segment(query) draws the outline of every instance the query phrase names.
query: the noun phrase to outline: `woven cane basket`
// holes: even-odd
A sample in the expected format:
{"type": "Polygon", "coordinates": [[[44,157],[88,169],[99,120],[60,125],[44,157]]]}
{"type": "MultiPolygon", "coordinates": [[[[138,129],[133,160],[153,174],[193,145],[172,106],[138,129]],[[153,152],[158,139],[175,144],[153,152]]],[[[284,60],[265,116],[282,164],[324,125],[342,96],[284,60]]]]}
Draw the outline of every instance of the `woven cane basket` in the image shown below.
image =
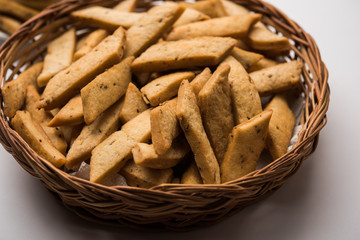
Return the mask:
{"type": "MultiPolygon", "coordinates": [[[[305,100],[305,107],[301,118],[302,128],[299,133],[298,140],[294,147],[285,155],[263,168],[252,172],[246,176],[224,184],[214,185],[192,185],[170,184],[162,185],[149,189],[122,186],[114,187],[109,187],[94,183],[72,176],[65,172],[54,167],[32,150],[28,145],[10,126],[10,119],[6,118],[1,104],[0,127],[0,141],[4,147],[26,171],[43,182],[45,186],[59,198],[65,206],[83,218],[95,222],[116,226],[127,226],[144,229],[168,229],[180,231],[188,230],[216,223],[249,205],[268,196],[284,184],[287,179],[295,173],[305,159],[316,150],[320,131],[326,123],[326,112],[328,108],[329,100],[328,72],[322,60],[317,46],[312,37],[286,15],[271,5],[259,0],[233,1],[263,15],[263,23],[272,26],[279,32],[291,39],[292,49],[287,60],[297,59],[305,63],[302,73],[302,89],[305,100]]],[[[69,16],[70,11],[93,5],[112,6],[119,1],[111,0],[66,0],[52,5],[20,27],[0,48],[0,76],[3,85],[5,81],[11,81],[19,72],[44,56],[47,43],[75,24],[69,16]]],[[[152,1],[146,0],[139,0],[139,10],[146,10],[152,6],[152,1]]]]}

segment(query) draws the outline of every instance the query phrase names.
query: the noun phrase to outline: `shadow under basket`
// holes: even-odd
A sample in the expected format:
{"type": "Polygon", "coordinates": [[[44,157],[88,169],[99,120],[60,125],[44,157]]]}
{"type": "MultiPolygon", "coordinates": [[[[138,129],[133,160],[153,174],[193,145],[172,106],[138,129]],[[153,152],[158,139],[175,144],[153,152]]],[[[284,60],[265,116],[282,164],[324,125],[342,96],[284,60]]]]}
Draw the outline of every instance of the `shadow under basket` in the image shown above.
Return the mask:
{"type": "MultiPolygon", "coordinates": [[[[74,176],[54,167],[31,149],[28,145],[9,125],[10,119],[6,118],[1,103],[0,128],[0,140],[5,149],[12,154],[19,164],[29,173],[43,182],[47,188],[58,196],[66,207],[70,209],[83,218],[95,222],[108,225],[147,229],[168,229],[178,231],[185,231],[216,223],[227,217],[236,213],[245,207],[268,196],[280,187],[291,176],[295,173],[305,159],[316,150],[320,130],[326,125],[326,112],[328,108],[329,100],[328,72],[322,60],[317,46],[312,37],[308,34],[297,24],[276,8],[269,4],[259,0],[247,1],[233,1],[263,15],[263,22],[290,39],[292,49],[286,59],[291,60],[296,59],[305,63],[302,72],[302,94],[305,100],[304,109],[300,119],[302,127],[298,135],[298,140],[291,150],[283,156],[262,168],[252,172],[244,177],[224,184],[202,185],[165,184],[149,189],[122,186],[112,187],[92,183],[74,176]]],[[[47,43],[75,24],[69,16],[70,12],[91,5],[113,6],[119,1],[109,0],[65,0],[52,5],[21,26],[0,48],[0,73],[2,84],[15,78],[19,72],[44,56],[47,43]]],[[[145,10],[151,7],[153,1],[145,0],[139,0],[139,10],[145,10]]],[[[76,26],[78,30],[82,26],[76,26]]]]}

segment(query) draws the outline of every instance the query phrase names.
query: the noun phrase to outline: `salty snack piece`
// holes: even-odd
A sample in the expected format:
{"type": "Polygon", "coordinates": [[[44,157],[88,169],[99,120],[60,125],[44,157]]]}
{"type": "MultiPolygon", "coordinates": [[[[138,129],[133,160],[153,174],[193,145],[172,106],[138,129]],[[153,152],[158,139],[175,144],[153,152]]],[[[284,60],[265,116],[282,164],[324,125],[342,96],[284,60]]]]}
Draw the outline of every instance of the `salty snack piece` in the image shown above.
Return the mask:
{"type": "Polygon", "coordinates": [[[145,98],[152,106],[156,106],[165,101],[168,100],[177,95],[178,89],[182,80],[186,79],[190,82],[195,76],[193,72],[176,72],[171,74],[165,75],[152,81],[140,89],[145,98]]]}
{"type": "Polygon", "coordinates": [[[251,66],[247,70],[249,73],[260,70],[266,68],[274,66],[280,63],[271,59],[265,58],[262,59],[258,61],[258,62],[251,66]]]}
{"type": "Polygon", "coordinates": [[[152,44],[156,42],[164,33],[168,31],[174,22],[178,19],[185,9],[175,4],[171,4],[169,5],[164,5],[156,6],[152,8],[127,31],[127,37],[125,53],[125,57],[132,56],[136,57],[139,55],[152,44]]]}
{"type": "Polygon", "coordinates": [[[135,57],[130,57],[125,59],[121,62],[119,64],[115,65],[98,76],[81,90],[81,96],[83,107],[85,124],[91,124],[98,116],[112,105],[122,97],[125,93],[128,85],[131,81],[131,64],[135,57]]]}
{"type": "Polygon", "coordinates": [[[69,146],[71,147],[74,142],[80,134],[85,125],[81,124],[80,125],[74,126],[64,126],[60,127],[60,129],[68,145],[69,146]]]}
{"type": "MultiPolygon", "coordinates": [[[[171,100],[166,102],[152,110],[150,116],[151,122],[152,142],[155,150],[157,154],[163,154],[168,151],[174,139],[179,135],[180,131],[180,127],[176,116],[176,112],[177,98],[171,100]]],[[[198,94],[204,85],[211,77],[211,72],[209,68],[205,68],[201,73],[196,76],[190,84],[192,87],[196,96],[198,94]]]]}
{"type": "Polygon", "coordinates": [[[136,145],[136,141],[123,131],[117,131],[111,135],[94,148],[91,155],[90,166],[90,182],[101,183],[105,181],[105,180],[114,175],[122,168],[131,157],[131,150],[136,145]]]}
{"type": "Polygon", "coordinates": [[[119,28],[111,35],[106,38],[90,52],[70,65],[67,69],[63,70],[52,78],[47,85],[43,93],[39,103],[39,107],[43,107],[46,109],[52,109],[60,106],[66,103],[70,98],[79,93],[79,90],[91,81],[94,77],[103,72],[106,68],[110,67],[119,62],[120,62],[123,55],[125,40],[125,29],[119,28]]]}
{"type": "Polygon", "coordinates": [[[13,16],[22,20],[25,21],[29,19],[39,13],[39,12],[35,10],[24,6],[16,2],[7,0],[0,0],[0,4],[1,8],[0,9],[0,13],[4,13],[7,15],[13,16]]]}
{"type": "Polygon", "coordinates": [[[282,56],[289,56],[291,47],[287,49],[281,49],[265,50],[255,50],[259,53],[263,55],[268,58],[272,59],[276,59],[282,56]]]}
{"type": "MultiPolygon", "coordinates": [[[[259,50],[286,50],[290,48],[290,45],[288,40],[286,37],[280,36],[272,32],[262,23],[258,22],[249,30],[247,39],[248,44],[254,49],[259,50]]],[[[248,9],[230,1],[226,0],[222,0],[223,5],[228,16],[241,15],[245,15],[250,13],[248,9]]]]}
{"type": "Polygon", "coordinates": [[[231,54],[236,60],[240,62],[242,66],[246,69],[248,69],[252,66],[257,63],[262,59],[264,58],[264,56],[260,54],[253,52],[248,51],[235,47],[234,48],[231,53],[231,54]]]}
{"type": "Polygon", "coordinates": [[[40,96],[36,88],[31,84],[27,89],[25,104],[25,110],[31,114],[33,120],[39,124],[42,128],[52,144],[57,149],[62,153],[65,154],[68,145],[61,131],[61,129],[52,127],[48,127],[48,123],[52,120],[52,115],[48,112],[41,108],[37,108],[37,104],[40,96]]]}
{"type": "Polygon", "coordinates": [[[36,86],[36,80],[41,71],[43,66],[42,62],[33,65],[20,74],[17,78],[9,82],[6,82],[2,88],[1,87],[1,92],[4,104],[4,114],[8,117],[13,117],[17,110],[21,109],[25,102],[26,94],[26,90],[27,86],[32,85],[36,86]]]}
{"type": "Polygon", "coordinates": [[[83,42],[79,43],[81,46],[77,46],[78,48],[75,53],[73,59],[74,57],[74,61],[75,61],[85,55],[89,52],[95,47],[105,38],[109,35],[107,31],[103,29],[99,29],[92,32],[87,36],[83,39],[79,40],[83,42]]]}
{"type": "Polygon", "coordinates": [[[248,36],[249,44],[253,49],[260,50],[286,50],[290,49],[290,45],[289,41],[286,37],[277,35],[268,29],[263,23],[259,22],[259,23],[255,24],[249,32],[248,36]]]}
{"type": "Polygon", "coordinates": [[[132,74],[134,74],[138,83],[142,86],[143,86],[148,83],[151,79],[150,80],[151,76],[151,73],[149,72],[135,72],[132,74]]]}
{"type": "Polygon", "coordinates": [[[59,37],[50,42],[47,47],[47,53],[44,59],[44,63],[42,71],[37,80],[38,87],[44,87],[52,77],[62,70],[70,66],[73,60],[76,38],[75,31],[74,27],[63,34],[59,37]]]}
{"type": "Polygon", "coordinates": [[[227,16],[240,15],[248,14],[250,13],[248,9],[237,4],[232,2],[232,1],[225,0],[221,0],[222,3],[227,16]]]}
{"type": "Polygon", "coordinates": [[[198,100],[204,127],[219,164],[222,162],[227,146],[228,136],[234,126],[234,118],[232,113],[231,90],[228,78],[230,70],[230,66],[226,64],[221,64],[206,83],[199,93],[198,100]]]}
{"type": "Polygon", "coordinates": [[[239,39],[237,39],[236,47],[247,51],[252,51],[249,47],[243,40],[239,39]]]}
{"type": "Polygon", "coordinates": [[[206,134],[203,126],[201,117],[200,110],[197,104],[197,100],[191,86],[187,80],[184,80],[181,84],[178,95],[178,98],[176,110],[176,115],[182,129],[185,134],[187,140],[194,154],[195,160],[197,165],[204,184],[213,184],[220,183],[220,172],[219,165],[209,141],[206,134]]]}
{"type": "Polygon", "coordinates": [[[138,89],[134,84],[130,82],[127,89],[124,100],[124,104],[122,109],[120,113],[120,119],[122,123],[125,123],[134,118],[144,111],[149,108],[147,104],[144,101],[141,93],[138,89]]]}
{"type": "Polygon", "coordinates": [[[66,126],[73,126],[78,125],[84,122],[83,106],[82,102],[81,97],[82,96],[78,95],[69,100],[69,101],[54,117],[48,124],[49,127],[66,126]]]}
{"type": "Polygon", "coordinates": [[[191,86],[196,96],[197,96],[200,91],[209,79],[211,78],[212,74],[210,69],[209,68],[205,68],[202,72],[195,77],[190,83],[191,86]]]}
{"type": "Polygon", "coordinates": [[[1,30],[10,35],[14,33],[19,27],[21,24],[20,22],[16,20],[6,16],[1,16],[0,14],[0,30],[1,30]]]}
{"type": "Polygon", "coordinates": [[[205,0],[203,1],[197,1],[193,3],[185,2],[179,2],[180,5],[185,7],[188,8],[192,8],[205,14],[212,18],[214,18],[226,16],[226,13],[223,5],[221,1],[222,0],[205,0]]]}
{"type": "Polygon", "coordinates": [[[254,84],[250,79],[248,74],[242,65],[233,57],[229,56],[224,60],[222,64],[228,64],[231,69],[228,77],[229,83],[231,87],[231,94],[232,104],[234,116],[235,126],[246,121],[263,111],[262,110],[261,99],[254,84]]]}
{"type": "Polygon", "coordinates": [[[137,4],[137,0],[126,0],[122,1],[114,7],[113,6],[113,10],[119,11],[122,12],[133,12],[137,4]]]}
{"type": "Polygon", "coordinates": [[[30,113],[26,111],[18,111],[12,120],[11,123],[12,126],[19,135],[28,143],[30,147],[42,157],[51,163],[56,167],[61,167],[65,162],[65,156],[56,149],[50,142],[48,138],[41,127],[33,120],[30,113]]]}
{"type": "Polygon", "coordinates": [[[246,36],[249,30],[254,24],[260,20],[261,16],[260,14],[246,14],[248,15],[234,16],[229,16],[220,18],[216,18],[198,22],[188,24],[176,27],[170,32],[166,39],[166,40],[171,41],[182,39],[191,38],[202,36],[210,36],[227,37],[242,38],[246,36]]]}
{"type": "Polygon", "coordinates": [[[87,8],[75,11],[70,14],[76,20],[78,20],[88,25],[103,28],[112,31],[116,30],[117,28],[121,26],[125,28],[129,28],[137,22],[138,22],[140,18],[144,15],[144,13],[124,12],[118,11],[111,9],[98,6],[87,8]]]}
{"type": "Polygon", "coordinates": [[[251,119],[235,127],[234,128],[229,136],[229,144],[223,161],[220,166],[221,172],[221,182],[224,183],[241,177],[255,170],[262,151],[263,151],[268,130],[269,122],[272,115],[272,111],[264,111],[251,119]]]}
{"type": "Polygon", "coordinates": [[[145,142],[150,139],[151,135],[151,134],[150,113],[151,109],[148,109],[143,112],[134,118],[132,119],[122,126],[121,131],[125,132],[126,133],[133,139],[137,142],[145,142]]]}
{"type": "Polygon", "coordinates": [[[128,161],[128,163],[121,169],[121,173],[125,178],[129,186],[139,187],[144,188],[149,188],[165,183],[170,183],[172,179],[173,173],[173,169],[163,169],[161,170],[148,168],[140,166],[134,163],[134,161],[128,161]]]}
{"type": "Polygon", "coordinates": [[[273,115],[270,121],[269,126],[269,130],[266,142],[267,147],[271,155],[274,160],[280,157],[286,153],[289,145],[292,134],[295,124],[295,118],[292,112],[287,103],[285,96],[281,95],[276,95],[267,106],[265,110],[273,110],[273,115]]]}
{"type": "Polygon", "coordinates": [[[80,135],[76,139],[69,150],[66,159],[67,159],[66,166],[69,169],[87,159],[91,157],[91,151],[99,144],[110,135],[119,128],[120,124],[119,119],[119,113],[123,105],[123,101],[121,99],[111,107],[100,116],[92,123],[89,125],[85,125],[81,131],[80,135]]]}
{"type": "Polygon", "coordinates": [[[174,139],[178,136],[180,132],[180,127],[176,115],[177,97],[153,109],[150,114],[152,139],[153,146],[157,154],[162,154],[166,153],[171,146],[174,139]]]}
{"type": "Polygon", "coordinates": [[[152,144],[142,143],[137,143],[133,149],[132,148],[132,153],[134,161],[137,165],[154,169],[166,169],[171,168],[175,166],[186,156],[190,149],[186,141],[183,137],[178,137],[173,143],[166,153],[162,154],[161,155],[157,154],[152,144]]]}
{"type": "Polygon", "coordinates": [[[301,72],[302,71],[303,63],[294,59],[293,61],[285,63],[279,64],[275,66],[256,71],[249,74],[250,78],[253,80],[256,87],[261,97],[262,96],[267,96],[272,94],[277,93],[296,88],[299,85],[301,72]]]}
{"type": "Polygon", "coordinates": [[[173,27],[177,27],[183,25],[195,22],[211,19],[210,18],[209,16],[194,9],[190,8],[186,8],[186,9],[182,15],[180,17],[173,25],[173,27]]]}
{"type": "Polygon", "coordinates": [[[139,57],[135,59],[132,65],[132,71],[139,71],[148,72],[153,71],[163,71],[175,69],[179,69],[191,67],[210,66],[216,65],[223,60],[224,57],[228,55],[236,43],[236,40],[231,38],[215,37],[198,37],[198,38],[178,40],[179,41],[166,41],[160,42],[151,46],[143,53],[139,57]]]}
{"type": "Polygon", "coordinates": [[[181,180],[181,184],[202,184],[203,182],[196,164],[194,160],[187,169],[182,175],[181,180]]]}
{"type": "Polygon", "coordinates": [[[150,110],[147,110],[128,122],[122,126],[121,130],[114,133],[107,138],[93,149],[90,164],[91,169],[90,172],[90,181],[92,182],[101,183],[109,177],[117,173],[126,163],[131,157],[131,151],[136,143],[149,141],[151,132],[150,123],[150,110]]]}

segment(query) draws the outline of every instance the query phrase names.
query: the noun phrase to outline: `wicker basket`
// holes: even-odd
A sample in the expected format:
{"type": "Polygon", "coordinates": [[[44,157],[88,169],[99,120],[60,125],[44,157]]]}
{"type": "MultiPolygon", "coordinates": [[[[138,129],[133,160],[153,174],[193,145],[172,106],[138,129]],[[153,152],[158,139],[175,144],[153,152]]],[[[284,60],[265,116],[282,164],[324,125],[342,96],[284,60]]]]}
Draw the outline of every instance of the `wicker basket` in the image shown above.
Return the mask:
{"type": "MultiPolygon", "coordinates": [[[[289,59],[299,59],[305,63],[303,71],[303,90],[305,98],[305,110],[301,118],[303,126],[300,132],[298,141],[288,153],[265,167],[229,183],[217,185],[190,185],[170,184],[158,186],[151,189],[146,189],[131,187],[108,187],[90,182],[70,175],[54,167],[33,151],[16,132],[9,127],[9,120],[4,116],[2,105],[0,119],[0,140],[6,150],[11,153],[20,165],[29,173],[42,181],[48,189],[56,194],[67,207],[83,218],[103,224],[108,224],[116,226],[126,226],[145,229],[163,228],[181,231],[188,230],[215,223],[253,203],[268,196],[280,187],[289,177],[295,173],[302,163],[316,148],[320,131],[326,123],[326,112],[328,108],[330,91],[327,83],[328,73],[315,42],[303,29],[283,13],[271,5],[259,0],[239,0],[234,2],[245,6],[251,10],[263,14],[265,23],[272,26],[278,31],[292,40],[292,50],[289,59]]],[[[118,2],[114,0],[65,0],[51,6],[27,22],[0,47],[0,75],[2,83],[12,80],[21,69],[30,65],[34,61],[42,58],[46,49],[46,44],[74,24],[69,17],[70,12],[85,6],[96,5],[111,6],[118,2]]],[[[140,0],[141,8],[149,8],[152,1],[146,0],[140,0]]]]}

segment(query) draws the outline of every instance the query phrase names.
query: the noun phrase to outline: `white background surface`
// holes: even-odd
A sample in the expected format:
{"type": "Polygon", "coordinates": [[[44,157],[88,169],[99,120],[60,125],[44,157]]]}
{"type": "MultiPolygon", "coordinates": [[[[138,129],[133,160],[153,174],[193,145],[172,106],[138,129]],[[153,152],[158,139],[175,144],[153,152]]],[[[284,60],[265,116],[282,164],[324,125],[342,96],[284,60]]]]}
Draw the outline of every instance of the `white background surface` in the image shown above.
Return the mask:
{"type": "Polygon", "coordinates": [[[322,130],[317,151],[306,161],[298,172],[279,190],[273,195],[214,226],[187,233],[145,233],[133,230],[109,228],[86,222],[65,209],[43,186],[40,181],[32,177],[19,166],[16,161],[0,146],[0,240],[24,239],[35,240],[52,239],[52,240],[93,239],[251,239],[360,239],[359,221],[360,217],[360,193],[359,189],[360,175],[359,147],[357,142],[360,136],[359,125],[360,115],[357,94],[360,89],[360,34],[359,30],[360,16],[360,1],[354,0],[334,1],[316,0],[291,1],[281,0],[268,0],[301,25],[309,33],[313,36],[319,45],[322,57],[330,72],[331,99],[327,126],[322,130]]]}

